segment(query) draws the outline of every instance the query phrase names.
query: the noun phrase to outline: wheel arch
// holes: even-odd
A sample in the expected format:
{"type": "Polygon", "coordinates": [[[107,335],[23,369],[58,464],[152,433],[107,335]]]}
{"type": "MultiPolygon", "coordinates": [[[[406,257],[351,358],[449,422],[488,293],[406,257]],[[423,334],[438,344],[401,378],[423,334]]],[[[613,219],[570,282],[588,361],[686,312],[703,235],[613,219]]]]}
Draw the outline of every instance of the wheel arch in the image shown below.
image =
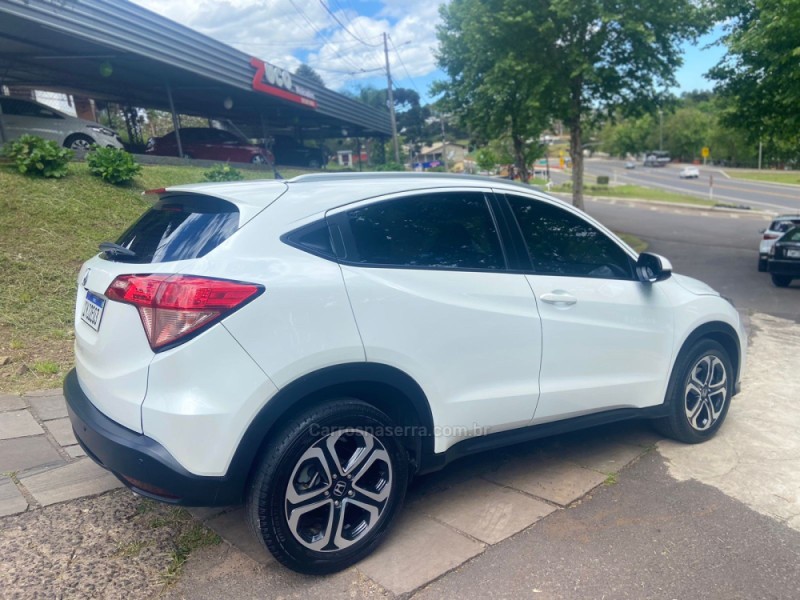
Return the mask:
{"type": "Polygon", "coordinates": [[[96,144],[96,140],[89,135],[84,133],[77,132],[73,132],[65,138],[63,143],[63,147],[68,148],[70,147],[72,142],[76,139],[83,138],[88,139],[92,144],[96,144]]]}
{"type": "Polygon", "coordinates": [[[298,412],[336,397],[346,397],[359,399],[386,413],[397,425],[412,428],[404,430],[403,443],[410,453],[412,474],[433,454],[433,418],[428,400],[419,384],[406,373],[394,367],[377,363],[349,363],[324,368],[304,375],[279,390],[254,417],[239,444],[230,465],[226,478],[241,488],[243,493],[258,459],[274,433],[298,412]]]}
{"type": "MultiPolygon", "coordinates": [[[[734,370],[734,388],[740,379],[741,350],[739,336],[731,325],[723,321],[712,321],[701,325],[696,328],[687,336],[676,355],[670,376],[670,389],[674,376],[674,369],[681,359],[699,340],[709,339],[717,342],[725,349],[729,356],[734,370]]],[[[666,400],[668,402],[671,395],[668,389],[666,400]]]]}

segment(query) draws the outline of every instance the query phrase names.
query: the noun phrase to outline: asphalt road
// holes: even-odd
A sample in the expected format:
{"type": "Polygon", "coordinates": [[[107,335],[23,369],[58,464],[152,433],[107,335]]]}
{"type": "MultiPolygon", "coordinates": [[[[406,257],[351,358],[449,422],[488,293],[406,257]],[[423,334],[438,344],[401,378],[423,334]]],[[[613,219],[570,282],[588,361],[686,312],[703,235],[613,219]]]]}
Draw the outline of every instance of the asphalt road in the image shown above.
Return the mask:
{"type": "Polygon", "coordinates": [[[586,205],[587,212],[614,231],[632,233],[649,243],[648,250],[667,257],[673,264],[674,271],[703,280],[732,301],[740,311],[760,312],[800,322],[800,280],[795,280],[791,287],[781,289],[772,285],[769,274],[757,272],[759,232],[768,222],[768,218],[757,215],[650,206],[643,203],[634,204],[620,201],[615,204],[590,200],[586,205]]]}
{"type": "Polygon", "coordinates": [[[577,507],[557,512],[514,537],[491,548],[466,565],[445,576],[415,595],[413,599],[465,598],[533,598],[543,600],[559,598],[716,599],[797,598],[800,575],[800,533],[757,513],[715,489],[695,481],[677,482],[670,477],[659,453],[652,452],[622,473],[618,484],[602,487],[577,507]]]}
{"type": "MultiPolygon", "coordinates": [[[[700,198],[709,199],[710,179],[713,175],[713,200],[724,204],[743,205],[783,213],[800,212],[800,186],[795,186],[740,180],[728,178],[718,169],[699,166],[701,176],[697,179],[679,179],[680,165],[671,165],[661,168],[643,167],[639,162],[634,170],[625,170],[624,165],[625,161],[594,159],[588,159],[585,163],[586,182],[590,182],[598,175],[608,175],[610,180],[689,194],[700,198]]],[[[565,174],[552,170],[554,182],[560,183],[569,179],[565,174]]]]}

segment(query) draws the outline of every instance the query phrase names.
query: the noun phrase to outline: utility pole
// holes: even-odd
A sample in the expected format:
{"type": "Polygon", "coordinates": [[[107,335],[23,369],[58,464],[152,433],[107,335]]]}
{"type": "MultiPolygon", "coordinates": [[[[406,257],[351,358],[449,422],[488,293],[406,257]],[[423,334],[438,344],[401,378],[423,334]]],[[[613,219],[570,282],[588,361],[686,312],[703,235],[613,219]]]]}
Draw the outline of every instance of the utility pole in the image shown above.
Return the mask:
{"type": "Polygon", "coordinates": [[[395,158],[397,163],[400,164],[400,153],[394,104],[393,89],[393,84],[391,76],[390,67],[388,48],[388,35],[384,32],[383,36],[387,78],[388,100],[391,121],[395,158]]]}
{"type": "Polygon", "coordinates": [[[448,169],[447,156],[446,151],[447,153],[447,144],[446,140],[444,120],[443,121],[443,116],[440,112],[440,122],[442,138],[442,161],[446,171],[448,169]]]}
{"type": "Polygon", "coordinates": [[[663,110],[659,108],[659,134],[660,132],[659,141],[659,150],[662,151],[663,149],[663,110]]]}

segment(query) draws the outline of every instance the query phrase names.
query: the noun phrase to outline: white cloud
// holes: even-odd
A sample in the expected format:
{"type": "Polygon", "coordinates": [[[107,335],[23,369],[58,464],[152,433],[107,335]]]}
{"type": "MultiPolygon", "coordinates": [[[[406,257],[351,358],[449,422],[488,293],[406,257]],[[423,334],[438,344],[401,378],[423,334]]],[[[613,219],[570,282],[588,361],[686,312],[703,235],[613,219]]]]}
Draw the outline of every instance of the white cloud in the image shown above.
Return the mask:
{"type": "Polygon", "coordinates": [[[425,76],[436,70],[434,51],[437,43],[435,29],[440,20],[438,10],[444,0],[384,0],[372,3],[379,6],[373,17],[364,14],[364,3],[354,0],[327,1],[329,7],[350,32],[376,47],[361,44],[335,21],[318,1],[307,0],[132,0],[137,4],[216,39],[282,67],[293,70],[302,62],[301,57],[320,73],[329,88],[340,89],[360,80],[383,76],[384,59],[381,35],[386,31],[396,47],[403,64],[390,46],[390,58],[394,80],[425,76]]]}

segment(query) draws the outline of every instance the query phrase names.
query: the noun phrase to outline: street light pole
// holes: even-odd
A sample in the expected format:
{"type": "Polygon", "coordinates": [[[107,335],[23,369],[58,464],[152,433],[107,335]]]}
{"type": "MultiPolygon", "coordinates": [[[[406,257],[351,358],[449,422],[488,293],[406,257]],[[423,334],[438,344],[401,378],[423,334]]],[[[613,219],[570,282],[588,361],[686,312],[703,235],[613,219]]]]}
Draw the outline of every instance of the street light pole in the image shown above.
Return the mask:
{"type": "Polygon", "coordinates": [[[395,157],[396,163],[400,164],[400,157],[398,136],[394,103],[393,90],[393,85],[391,76],[388,49],[388,35],[384,32],[383,36],[385,56],[385,60],[387,77],[388,99],[391,122],[395,157]]]}
{"type": "Polygon", "coordinates": [[[659,149],[661,151],[663,151],[663,110],[659,108],[659,133],[660,131],[659,149]]]}

